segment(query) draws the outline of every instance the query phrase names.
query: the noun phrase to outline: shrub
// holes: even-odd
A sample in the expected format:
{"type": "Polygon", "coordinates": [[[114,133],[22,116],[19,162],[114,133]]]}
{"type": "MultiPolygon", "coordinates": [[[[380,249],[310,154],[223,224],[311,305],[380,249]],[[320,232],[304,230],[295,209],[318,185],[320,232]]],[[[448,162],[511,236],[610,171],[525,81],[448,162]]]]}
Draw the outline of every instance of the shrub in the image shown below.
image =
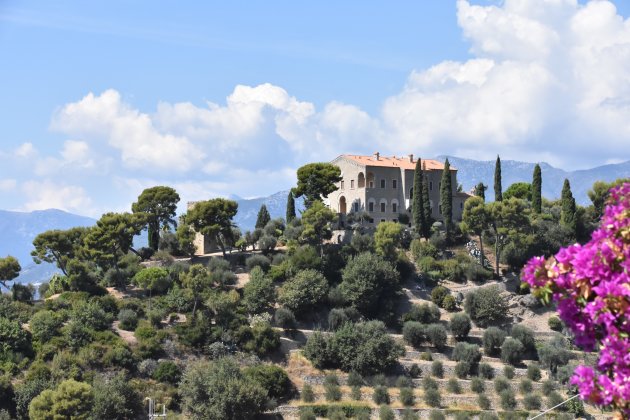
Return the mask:
{"type": "Polygon", "coordinates": [[[501,347],[501,360],[505,363],[515,364],[520,363],[524,350],[524,346],[520,341],[510,337],[506,338],[501,347]]]}
{"type": "Polygon", "coordinates": [[[433,303],[440,307],[444,306],[443,305],[443,301],[446,296],[450,294],[449,290],[445,287],[441,286],[437,286],[432,289],[431,294],[431,299],[433,303]]]}
{"type": "Polygon", "coordinates": [[[312,407],[301,407],[300,410],[300,415],[299,419],[302,420],[316,420],[317,418],[314,411],[312,407]]]}
{"type": "Polygon", "coordinates": [[[424,392],[424,402],[428,405],[432,407],[439,407],[441,404],[441,395],[438,389],[429,389],[424,392]]]}
{"type": "Polygon", "coordinates": [[[457,259],[449,259],[440,261],[440,269],[442,277],[450,281],[457,282],[461,282],[465,280],[465,274],[462,266],[457,259]]]}
{"type": "Polygon", "coordinates": [[[450,295],[445,296],[443,300],[442,301],[442,306],[445,310],[449,311],[453,311],[457,309],[457,304],[455,299],[452,295],[448,294],[450,295]]]}
{"type": "Polygon", "coordinates": [[[453,335],[458,339],[462,339],[467,337],[470,331],[472,326],[470,318],[467,314],[463,313],[459,313],[453,315],[450,320],[449,327],[453,335]]]}
{"type": "Polygon", "coordinates": [[[478,346],[474,344],[464,343],[466,342],[461,342],[456,344],[454,348],[451,356],[452,360],[460,362],[462,361],[467,363],[472,366],[476,366],[480,361],[482,356],[478,346]]]}
{"type": "Polygon", "coordinates": [[[393,410],[389,407],[386,405],[384,405],[380,407],[379,412],[379,420],[395,420],[395,416],[393,410]]]}
{"type": "Polygon", "coordinates": [[[447,383],[446,389],[451,393],[457,394],[461,394],[462,390],[458,380],[455,378],[450,378],[447,383]]]}
{"type": "Polygon", "coordinates": [[[471,371],[472,367],[469,363],[463,361],[459,361],[455,366],[455,370],[454,368],[455,374],[456,376],[461,379],[465,379],[471,371]]]}
{"type": "Polygon", "coordinates": [[[136,313],[132,310],[128,309],[123,309],[118,313],[119,327],[124,330],[132,331],[136,329],[138,321],[138,317],[136,313]]]}
{"type": "Polygon", "coordinates": [[[301,397],[302,401],[308,403],[313,402],[315,398],[313,390],[311,385],[309,384],[304,384],[303,388],[302,386],[301,397]]]}
{"type": "Polygon", "coordinates": [[[414,394],[412,389],[408,387],[400,388],[399,399],[402,405],[407,406],[411,406],[414,404],[415,400],[414,394]]]}
{"type": "Polygon", "coordinates": [[[295,328],[296,324],[296,320],[293,311],[283,307],[279,307],[276,311],[274,315],[274,321],[277,326],[286,330],[290,330],[295,328]]]}
{"type": "Polygon", "coordinates": [[[438,271],[440,267],[435,258],[434,258],[430,256],[426,256],[421,258],[417,261],[417,262],[419,270],[424,273],[428,273],[438,271]]]}
{"type": "Polygon", "coordinates": [[[557,373],[558,368],[567,364],[573,355],[566,349],[567,345],[565,340],[562,336],[557,336],[539,348],[538,352],[540,363],[548,369],[553,374],[557,373]]]}
{"type": "Polygon", "coordinates": [[[504,377],[497,377],[494,381],[494,388],[496,393],[499,393],[507,389],[511,389],[511,387],[509,381],[504,377]]]}
{"type": "Polygon", "coordinates": [[[493,285],[476,289],[468,293],[465,298],[464,304],[464,308],[466,312],[474,322],[482,326],[502,320],[507,316],[508,306],[506,299],[501,295],[501,291],[497,286],[493,285]]]}
{"type": "Polygon", "coordinates": [[[324,301],[328,292],[328,282],[321,273],[315,270],[309,269],[298,272],[295,276],[284,283],[280,290],[279,297],[279,302],[296,313],[304,313],[309,311],[324,301]]]}
{"type": "Polygon", "coordinates": [[[441,378],[442,378],[444,373],[443,364],[440,360],[436,360],[432,362],[431,367],[431,374],[436,377],[441,378]]]}
{"type": "Polygon", "coordinates": [[[511,366],[504,366],[503,371],[503,375],[508,379],[513,379],[515,375],[515,369],[511,366]]]}
{"type": "Polygon", "coordinates": [[[409,370],[409,375],[413,378],[417,378],[421,376],[422,372],[422,371],[418,365],[419,364],[413,363],[415,364],[412,364],[409,370]]]}
{"type": "Polygon", "coordinates": [[[415,321],[406,321],[403,326],[403,336],[404,340],[414,347],[420,347],[425,340],[425,329],[424,325],[419,322],[415,321]]]}
{"type": "Polygon", "coordinates": [[[563,323],[560,319],[560,318],[554,315],[555,316],[551,316],[548,320],[548,324],[549,328],[555,331],[562,331],[563,327],[563,323]]]}
{"type": "MultiPolygon", "coordinates": [[[[561,403],[565,400],[558,392],[554,391],[553,391],[548,394],[547,395],[547,406],[549,407],[553,407],[561,403]]],[[[565,411],[566,407],[564,405],[559,407],[558,406],[558,410],[565,411]]]]}
{"type": "Polygon", "coordinates": [[[355,371],[351,371],[348,376],[347,381],[347,385],[352,387],[353,386],[362,386],[364,383],[364,381],[360,374],[355,371]]]}
{"type": "MultiPolygon", "coordinates": [[[[487,396],[483,394],[479,394],[478,397],[477,401],[479,406],[482,410],[489,410],[491,406],[491,402],[487,396]]],[[[486,414],[484,413],[483,413],[481,414],[486,414]]]]}
{"type": "Polygon", "coordinates": [[[429,419],[432,420],[445,420],[445,417],[443,413],[439,410],[431,410],[429,414],[429,419]]]}
{"type": "Polygon", "coordinates": [[[372,398],[375,403],[380,405],[381,404],[389,404],[390,400],[388,391],[386,387],[384,386],[378,386],[374,388],[373,398],[372,396],[372,398]]]}
{"type": "Polygon", "coordinates": [[[419,420],[419,415],[411,409],[407,408],[402,412],[401,416],[401,420],[419,420]]]}
{"type": "Polygon", "coordinates": [[[327,401],[339,401],[341,398],[341,391],[339,385],[336,383],[327,383],[324,385],[325,393],[325,397],[327,401]]]}
{"type": "Polygon", "coordinates": [[[415,321],[419,322],[423,324],[429,324],[438,322],[440,319],[440,313],[439,308],[435,304],[429,303],[424,303],[422,304],[414,304],[408,312],[403,315],[403,321],[415,321]]]}
{"type": "Polygon", "coordinates": [[[470,384],[471,388],[472,391],[479,394],[485,391],[485,384],[484,380],[478,377],[473,377],[470,384]]]}
{"type": "Polygon", "coordinates": [[[430,351],[426,351],[422,353],[421,352],[420,358],[421,360],[426,361],[432,361],[433,359],[432,354],[430,351]]]}
{"type": "Polygon", "coordinates": [[[510,389],[506,389],[502,391],[501,391],[499,395],[500,395],[500,402],[502,409],[507,410],[512,410],[516,407],[517,403],[513,391],[510,389]]]}
{"type": "Polygon", "coordinates": [[[530,380],[535,381],[539,381],[541,378],[541,373],[540,369],[538,365],[533,363],[527,366],[527,376],[530,380]]]}
{"type": "Polygon", "coordinates": [[[410,247],[411,253],[414,259],[414,260],[418,261],[423,257],[429,256],[437,259],[439,253],[438,249],[428,242],[419,239],[415,239],[411,242],[410,247]]]}
{"type": "Polygon", "coordinates": [[[480,363],[478,370],[480,376],[486,379],[493,379],[495,374],[494,368],[490,365],[487,363],[480,363]]]}
{"type": "Polygon", "coordinates": [[[174,385],[178,383],[181,377],[181,371],[179,367],[174,363],[170,361],[165,361],[159,363],[156,369],[153,373],[153,379],[162,382],[169,383],[174,385]]]}
{"type": "Polygon", "coordinates": [[[266,256],[258,254],[254,254],[256,255],[252,255],[246,259],[245,264],[249,272],[255,267],[260,267],[263,271],[267,272],[271,265],[271,261],[266,256]]]}
{"type": "Polygon", "coordinates": [[[531,379],[525,378],[521,379],[521,380],[519,384],[519,391],[522,395],[526,395],[532,392],[533,387],[531,379]]]}
{"type": "Polygon", "coordinates": [[[388,381],[385,375],[383,374],[377,374],[372,377],[370,381],[372,386],[374,387],[379,386],[386,386],[388,385],[388,381]]]}
{"type": "Polygon", "coordinates": [[[482,339],[483,348],[485,353],[489,355],[496,354],[500,348],[504,341],[506,336],[505,332],[500,329],[496,327],[488,327],[484,332],[482,339]]]}
{"type": "Polygon", "coordinates": [[[539,410],[541,406],[541,399],[539,395],[533,394],[529,394],[531,395],[525,395],[525,396],[523,400],[523,405],[526,410],[539,410]]]}
{"type": "Polygon", "coordinates": [[[445,327],[441,324],[431,324],[426,327],[425,332],[428,340],[431,344],[437,348],[442,348],[446,345],[447,339],[447,333],[445,327]]]}
{"type": "Polygon", "coordinates": [[[336,330],[344,324],[350,320],[343,309],[336,308],[331,310],[328,316],[328,324],[330,330],[336,330]]]}
{"type": "Polygon", "coordinates": [[[531,329],[519,324],[517,324],[512,327],[511,332],[511,337],[521,342],[523,346],[525,351],[535,350],[535,338],[534,333],[531,329]]]}
{"type": "Polygon", "coordinates": [[[435,380],[430,377],[425,377],[422,381],[422,387],[425,392],[431,389],[438,389],[438,384],[435,380]]]}
{"type": "Polygon", "coordinates": [[[361,400],[362,395],[360,386],[359,386],[356,385],[351,387],[351,393],[350,395],[353,400],[361,400]]]}
{"type": "Polygon", "coordinates": [[[549,394],[556,389],[556,384],[553,380],[547,379],[549,380],[545,380],[542,384],[542,388],[543,394],[547,395],[549,394]]]}
{"type": "Polygon", "coordinates": [[[403,376],[399,376],[396,381],[396,387],[399,388],[412,388],[413,386],[413,382],[409,377],[403,376]]]}
{"type": "Polygon", "coordinates": [[[259,364],[247,367],[243,370],[243,374],[257,383],[264,389],[267,390],[269,397],[277,400],[285,400],[292,396],[294,389],[290,379],[285,371],[279,366],[268,364],[259,364]]]}

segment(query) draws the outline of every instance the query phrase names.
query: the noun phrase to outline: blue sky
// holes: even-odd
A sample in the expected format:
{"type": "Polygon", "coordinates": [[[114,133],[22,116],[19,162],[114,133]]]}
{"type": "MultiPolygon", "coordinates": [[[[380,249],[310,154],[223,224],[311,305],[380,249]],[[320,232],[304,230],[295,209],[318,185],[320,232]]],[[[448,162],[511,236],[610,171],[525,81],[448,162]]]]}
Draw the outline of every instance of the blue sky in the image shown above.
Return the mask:
{"type": "Polygon", "coordinates": [[[231,194],[249,197],[268,194],[293,186],[295,169],[308,161],[329,160],[342,153],[414,154],[427,157],[443,154],[488,159],[500,153],[503,159],[544,160],[569,170],[630,159],[630,79],[630,27],[628,2],[557,0],[358,2],[165,2],[133,1],[85,2],[55,1],[37,2],[0,0],[0,184],[4,209],[28,210],[53,207],[94,216],[109,210],[125,210],[144,187],[160,184],[176,186],[184,201],[231,194]]]}

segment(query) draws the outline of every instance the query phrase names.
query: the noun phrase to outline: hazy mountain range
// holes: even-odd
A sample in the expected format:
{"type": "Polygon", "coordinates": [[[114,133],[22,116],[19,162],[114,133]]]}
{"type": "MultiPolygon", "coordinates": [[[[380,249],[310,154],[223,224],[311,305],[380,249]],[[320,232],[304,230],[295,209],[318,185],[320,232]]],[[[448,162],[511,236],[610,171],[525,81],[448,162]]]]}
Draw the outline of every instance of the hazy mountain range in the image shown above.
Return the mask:
{"type": "MultiPolygon", "coordinates": [[[[91,226],[96,222],[94,219],[54,209],[26,213],[0,210],[0,256],[12,255],[19,259],[23,269],[18,281],[25,283],[36,283],[47,280],[57,269],[51,264],[34,264],[30,255],[33,240],[36,235],[49,229],[66,229],[77,226],[91,226]]],[[[543,185],[543,196],[550,199],[559,198],[565,177],[570,180],[573,193],[578,203],[582,205],[591,204],[586,193],[596,180],[610,181],[624,177],[630,177],[630,161],[622,163],[600,166],[592,169],[575,171],[565,171],[541,162],[543,185]]],[[[272,218],[284,217],[288,191],[282,191],[266,197],[245,199],[236,196],[230,197],[238,202],[239,209],[234,221],[244,231],[253,230],[261,204],[266,204],[272,218]]],[[[494,161],[479,161],[454,157],[448,157],[451,164],[458,169],[458,182],[463,185],[464,191],[468,191],[480,181],[489,187],[487,198],[493,198],[494,161]]],[[[512,183],[521,181],[530,182],[535,164],[504,159],[502,163],[502,184],[504,190],[512,183]]],[[[136,247],[146,246],[146,232],[135,240],[136,247]]],[[[303,208],[303,201],[299,199],[295,203],[298,211],[303,208]]],[[[446,156],[439,156],[438,160],[444,160],[446,156]]]]}

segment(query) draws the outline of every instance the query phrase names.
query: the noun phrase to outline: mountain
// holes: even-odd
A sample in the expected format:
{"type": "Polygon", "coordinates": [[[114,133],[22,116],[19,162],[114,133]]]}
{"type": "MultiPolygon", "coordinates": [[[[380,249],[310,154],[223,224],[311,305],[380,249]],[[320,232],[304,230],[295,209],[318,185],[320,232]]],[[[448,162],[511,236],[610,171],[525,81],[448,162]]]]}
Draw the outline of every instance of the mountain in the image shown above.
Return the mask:
{"type": "MultiPolygon", "coordinates": [[[[566,171],[552,166],[544,162],[540,163],[542,175],[542,196],[548,199],[559,199],[565,177],[570,180],[573,195],[579,205],[591,205],[587,192],[595,181],[613,181],[619,178],[630,178],[630,161],[622,163],[605,165],[586,170],[566,171]]],[[[494,194],[494,174],[495,160],[489,161],[482,161],[448,156],[450,164],[458,169],[457,179],[467,193],[477,184],[481,182],[488,186],[486,197],[489,201],[493,200],[494,194]]],[[[530,163],[511,160],[501,160],[502,186],[504,191],[514,182],[531,182],[535,163],[530,163]]],[[[436,159],[444,161],[446,156],[440,156],[436,159]]]]}
{"type": "MultiPolygon", "coordinates": [[[[285,219],[286,211],[286,206],[289,190],[278,192],[270,196],[250,199],[244,199],[240,198],[236,200],[238,204],[238,212],[233,221],[240,227],[242,232],[254,230],[258,213],[262,204],[266,205],[272,219],[281,217],[285,219]]],[[[304,207],[302,198],[295,199],[296,211],[298,214],[304,207]]]]}

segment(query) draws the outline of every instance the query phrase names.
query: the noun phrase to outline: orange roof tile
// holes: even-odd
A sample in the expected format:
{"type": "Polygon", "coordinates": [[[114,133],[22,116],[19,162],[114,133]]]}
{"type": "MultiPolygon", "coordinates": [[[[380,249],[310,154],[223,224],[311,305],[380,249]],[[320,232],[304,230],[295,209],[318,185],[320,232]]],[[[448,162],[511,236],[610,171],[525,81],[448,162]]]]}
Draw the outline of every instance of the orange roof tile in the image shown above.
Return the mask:
{"type": "MultiPolygon", "coordinates": [[[[378,161],[374,155],[369,156],[353,155],[341,155],[340,157],[352,160],[362,165],[367,166],[390,167],[405,168],[403,169],[415,170],[416,161],[414,158],[414,162],[410,162],[408,157],[392,157],[380,155],[378,161]]],[[[444,163],[430,159],[422,159],[422,163],[426,170],[444,170],[444,163]]],[[[450,170],[457,170],[452,165],[450,170]]]]}

